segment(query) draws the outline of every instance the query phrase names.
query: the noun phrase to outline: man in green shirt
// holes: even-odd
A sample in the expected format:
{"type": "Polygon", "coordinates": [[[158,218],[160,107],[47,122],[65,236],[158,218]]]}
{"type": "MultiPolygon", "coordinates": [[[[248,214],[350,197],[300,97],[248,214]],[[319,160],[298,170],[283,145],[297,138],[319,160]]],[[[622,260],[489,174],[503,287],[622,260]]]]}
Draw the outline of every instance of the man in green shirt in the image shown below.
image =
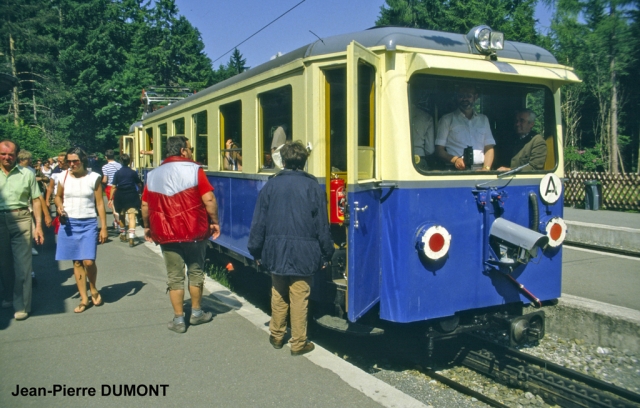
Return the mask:
{"type": "Polygon", "coordinates": [[[3,298],[2,307],[7,308],[13,307],[15,312],[14,316],[16,320],[25,320],[31,311],[32,280],[31,276],[32,264],[31,244],[32,236],[32,220],[28,205],[32,204],[35,221],[34,237],[37,244],[45,242],[41,225],[42,213],[40,199],[40,192],[33,172],[16,164],[17,155],[19,151],[19,146],[11,140],[1,140],[0,145],[0,280],[3,298]]]}

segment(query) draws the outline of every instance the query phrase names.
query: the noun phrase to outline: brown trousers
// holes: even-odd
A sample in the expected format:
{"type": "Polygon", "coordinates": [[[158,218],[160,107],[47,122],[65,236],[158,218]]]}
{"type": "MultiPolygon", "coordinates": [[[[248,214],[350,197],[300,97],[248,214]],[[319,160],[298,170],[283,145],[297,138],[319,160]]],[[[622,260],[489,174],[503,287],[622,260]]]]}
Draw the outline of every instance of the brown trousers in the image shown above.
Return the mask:
{"type": "Polygon", "coordinates": [[[269,327],[272,336],[277,340],[282,340],[285,334],[287,323],[287,315],[290,311],[291,331],[291,338],[289,341],[292,351],[298,351],[302,349],[306,343],[307,339],[307,324],[308,302],[312,277],[288,276],[278,275],[272,274],[272,290],[271,305],[272,313],[269,327]]]}

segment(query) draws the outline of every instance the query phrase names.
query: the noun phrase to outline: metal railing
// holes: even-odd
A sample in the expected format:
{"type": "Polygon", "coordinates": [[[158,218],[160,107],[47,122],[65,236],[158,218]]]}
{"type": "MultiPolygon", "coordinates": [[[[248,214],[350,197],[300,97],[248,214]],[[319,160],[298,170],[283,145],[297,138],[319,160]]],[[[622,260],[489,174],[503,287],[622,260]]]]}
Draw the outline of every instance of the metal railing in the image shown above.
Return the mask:
{"type": "Polygon", "coordinates": [[[640,175],[636,174],[615,174],[603,172],[572,172],[566,174],[565,191],[565,206],[583,207],[585,203],[585,182],[594,180],[602,183],[602,204],[605,209],[614,210],[640,210],[640,175]]]}

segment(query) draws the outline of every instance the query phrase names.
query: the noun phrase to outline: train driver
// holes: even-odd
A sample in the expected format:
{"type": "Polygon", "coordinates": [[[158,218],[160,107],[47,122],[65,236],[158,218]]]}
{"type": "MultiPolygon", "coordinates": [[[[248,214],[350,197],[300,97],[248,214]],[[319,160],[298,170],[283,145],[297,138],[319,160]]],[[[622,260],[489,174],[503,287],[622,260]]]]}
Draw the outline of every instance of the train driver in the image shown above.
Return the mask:
{"type": "Polygon", "coordinates": [[[487,116],[475,111],[474,105],[478,97],[478,92],[475,86],[465,84],[459,87],[456,97],[457,110],[442,116],[439,122],[435,143],[435,149],[438,156],[444,161],[451,164],[458,170],[470,169],[474,170],[490,170],[493,163],[495,141],[492,134],[487,116]],[[464,153],[470,145],[474,152],[467,155],[470,160],[465,164],[464,153]]]}
{"type": "Polygon", "coordinates": [[[535,113],[529,109],[522,109],[516,112],[515,125],[515,135],[514,140],[506,149],[506,157],[511,157],[510,167],[499,167],[497,171],[507,171],[511,169],[527,165],[522,170],[543,170],[547,155],[547,145],[542,135],[538,134],[532,130],[534,126],[536,117],[535,113]]]}

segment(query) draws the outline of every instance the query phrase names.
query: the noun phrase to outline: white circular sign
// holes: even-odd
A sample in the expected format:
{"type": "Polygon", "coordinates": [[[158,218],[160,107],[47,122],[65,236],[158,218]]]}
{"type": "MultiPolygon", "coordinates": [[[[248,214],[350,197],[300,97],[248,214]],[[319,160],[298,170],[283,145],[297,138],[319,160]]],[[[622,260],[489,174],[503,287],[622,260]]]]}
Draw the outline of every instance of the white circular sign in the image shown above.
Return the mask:
{"type": "Polygon", "coordinates": [[[553,204],[557,202],[561,196],[562,192],[562,183],[559,177],[553,173],[549,173],[543,177],[540,183],[540,194],[543,201],[548,204],[553,204]]]}
{"type": "Polygon", "coordinates": [[[567,226],[563,219],[559,217],[554,217],[549,221],[545,227],[546,235],[549,239],[549,246],[555,248],[562,244],[566,238],[567,226]]]}
{"type": "Polygon", "coordinates": [[[451,236],[445,228],[441,226],[431,226],[423,235],[421,239],[423,246],[423,253],[430,259],[437,260],[445,256],[450,248],[451,236]]]}

